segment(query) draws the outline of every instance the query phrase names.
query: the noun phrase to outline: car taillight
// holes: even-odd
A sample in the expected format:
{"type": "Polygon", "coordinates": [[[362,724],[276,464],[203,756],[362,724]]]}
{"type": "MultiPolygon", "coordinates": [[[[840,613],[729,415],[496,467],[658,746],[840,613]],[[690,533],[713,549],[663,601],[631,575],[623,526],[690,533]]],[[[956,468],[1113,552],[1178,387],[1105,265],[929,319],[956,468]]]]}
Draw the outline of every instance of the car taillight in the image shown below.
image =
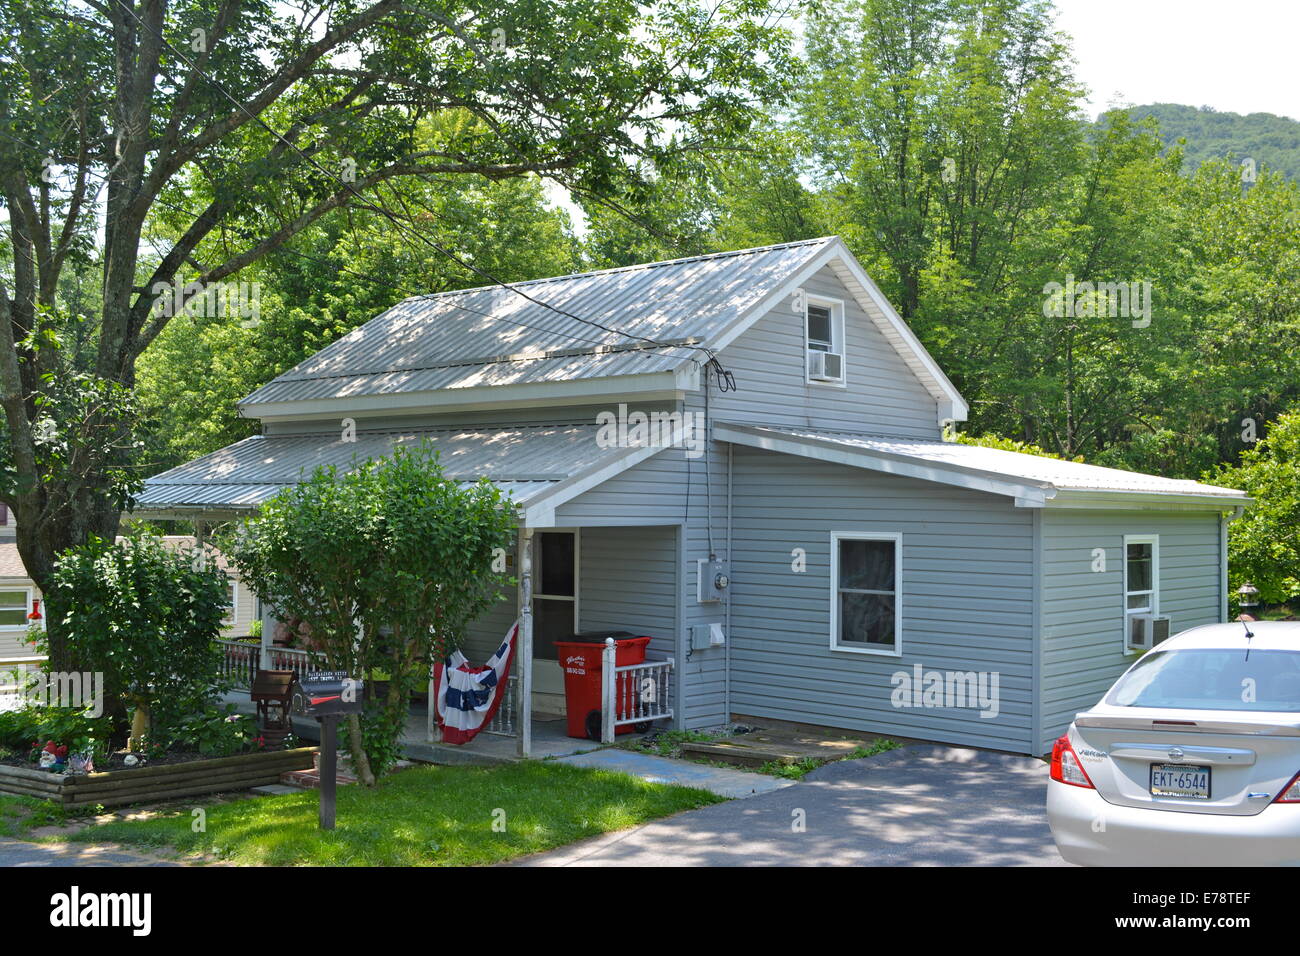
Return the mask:
{"type": "Polygon", "coordinates": [[[1274,801],[1276,803],[1300,803],[1300,772],[1288,784],[1274,801]]]}
{"type": "Polygon", "coordinates": [[[1084,788],[1095,789],[1072,748],[1067,733],[1056,740],[1052,752],[1050,778],[1055,781],[1084,788]]]}

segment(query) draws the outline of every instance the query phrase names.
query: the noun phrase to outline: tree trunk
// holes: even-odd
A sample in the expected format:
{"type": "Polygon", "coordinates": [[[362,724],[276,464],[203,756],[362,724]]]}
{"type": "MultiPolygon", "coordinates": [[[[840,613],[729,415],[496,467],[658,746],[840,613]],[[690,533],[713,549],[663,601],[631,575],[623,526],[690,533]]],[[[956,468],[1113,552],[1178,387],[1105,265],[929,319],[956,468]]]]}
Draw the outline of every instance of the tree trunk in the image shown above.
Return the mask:
{"type": "Polygon", "coordinates": [[[147,700],[138,697],[135,701],[135,709],[132,722],[131,733],[127,746],[129,752],[140,752],[143,748],[143,739],[148,732],[150,720],[147,700]]]}
{"type": "Polygon", "coordinates": [[[352,714],[347,717],[349,746],[352,757],[353,766],[358,776],[359,782],[364,786],[373,787],[376,781],[365,750],[361,734],[359,715],[352,714]]]}

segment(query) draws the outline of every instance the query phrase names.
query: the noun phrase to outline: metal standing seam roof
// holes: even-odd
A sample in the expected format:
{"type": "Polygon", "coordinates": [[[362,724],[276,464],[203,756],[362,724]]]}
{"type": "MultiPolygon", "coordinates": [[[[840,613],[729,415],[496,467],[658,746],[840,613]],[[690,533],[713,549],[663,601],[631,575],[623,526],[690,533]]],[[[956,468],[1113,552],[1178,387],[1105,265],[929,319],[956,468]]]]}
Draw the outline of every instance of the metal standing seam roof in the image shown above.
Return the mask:
{"type": "Polygon", "coordinates": [[[345,471],[366,460],[386,457],[398,445],[412,446],[426,439],[438,453],[445,475],[469,483],[485,477],[521,505],[563,480],[605,459],[619,456],[619,450],[599,447],[594,423],[556,425],[386,430],[357,430],[354,442],[342,442],[341,433],[253,436],[148,479],[137,501],[137,511],[195,508],[253,509],[283,488],[307,478],[318,467],[331,465],[345,471]]]}
{"type": "Polygon", "coordinates": [[[1006,479],[1060,491],[1199,496],[1216,499],[1235,499],[1244,505],[1251,501],[1245,492],[1184,479],[1175,479],[1022,453],[945,441],[916,439],[815,429],[716,423],[716,430],[738,437],[743,434],[791,439],[800,442],[943,466],[969,473],[1006,479]]]}
{"type": "Polygon", "coordinates": [[[557,308],[618,330],[611,333],[557,313],[499,285],[407,298],[270,382],[239,403],[255,416],[259,406],[291,401],[571,380],[674,370],[701,355],[689,346],[638,347],[637,336],[660,342],[707,340],[758,305],[837,239],[826,238],[517,283],[510,286],[557,308]],[[517,356],[577,350],[583,354],[527,358],[517,356]],[[592,355],[592,349],[622,346],[618,351],[592,355]]]}

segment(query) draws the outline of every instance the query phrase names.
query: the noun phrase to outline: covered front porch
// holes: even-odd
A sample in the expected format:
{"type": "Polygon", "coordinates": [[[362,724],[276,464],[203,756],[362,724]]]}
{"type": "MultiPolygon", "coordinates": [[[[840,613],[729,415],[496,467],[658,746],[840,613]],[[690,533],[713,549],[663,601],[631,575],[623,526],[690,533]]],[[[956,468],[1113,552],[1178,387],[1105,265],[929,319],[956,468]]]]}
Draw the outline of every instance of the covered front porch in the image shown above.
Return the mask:
{"type": "MultiPolygon", "coordinates": [[[[680,527],[674,526],[579,526],[519,530],[507,566],[519,583],[515,593],[472,623],[462,650],[471,665],[483,664],[513,631],[513,658],[492,717],[472,741],[459,745],[445,742],[430,704],[436,694],[432,675],[424,692],[413,698],[402,743],[408,758],[443,763],[497,763],[505,760],[566,755],[613,743],[618,735],[677,725],[680,691],[676,670],[680,527]],[[586,660],[595,669],[579,677],[599,685],[572,726],[565,691],[565,667],[580,668],[584,661],[563,660],[565,643],[611,632],[647,638],[643,662],[621,663],[607,640],[587,645],[586,660]]],[[[262,636],[222,641],[226,675],[236,687],[228,699],[244,710],[254,711],[247,691],[258,670],[292,671],[299,675],[325,666],[313,651],[284,645],[284,628],[278,628],[274,607],[261,607],[262,636]]],[[[316,732],[314,721],[295,721],[295,733],[311,740],[316,732]]]]}
{"type": "MultiPolygon", "coordinates": [[[[261,503],[322,465],[346,469],[359,460],[382,457],[398,445],[426,442],[436,448],[445,476],[465,483],[487,478],[510,496],[518,518],[514,544],[502,558],[518,584],[515,592],[470,625],[462,651],[471,666],[486,663],[518,621],[510,674],[495,716],[472,743],[453,748],[441,741],[425,701],[415,701],[406,739],[412,749],[439,747],[438,753],[503,754],[512,747],[514,757],[544,756],[560,747],[595,747],[634,727],[679,726],[684,704],[677,666],[686,659],[683,619],[685,517],[672,496],[646,493],[639,483],[624,490],[625,472],[663,450],[656,447],[609,447],[599,442],[594,423],[361,428],[344,436],[337,431],[256,435],[148,480],[135,513],[149,517],[187,520],[198,528],[253,515],[261,503]],[[648,638],[644,662],[602,662],[598,704],[587,708],[579,737],[568,737],[564,663],[559,649],[565,641],[594,632],[624,632],[648,638]]],[[[262,604],[260,640],[226,644],[230,673],[250,677],[257,668],[301,671],[313,666],[310,652],[278,642],[275,609],[262,604]]]]}

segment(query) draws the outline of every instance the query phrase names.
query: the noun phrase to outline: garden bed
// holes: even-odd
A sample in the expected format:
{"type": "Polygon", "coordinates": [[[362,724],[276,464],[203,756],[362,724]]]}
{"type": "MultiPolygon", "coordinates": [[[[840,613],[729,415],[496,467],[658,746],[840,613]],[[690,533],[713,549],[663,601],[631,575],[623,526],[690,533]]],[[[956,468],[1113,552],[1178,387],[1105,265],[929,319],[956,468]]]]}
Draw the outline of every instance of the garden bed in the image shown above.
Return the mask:
{"type": "Polygon", "coordinates": [[[193,795],[243,789],[276,783],[284,772],[312,768],[314,748],[306,747],[289,750],[251,753],[232,756],[77,775],[63,774],[29,768],[0,765],[0,793],[47,799],[66,807],[110,806],[175,799],[193,795]]]}

